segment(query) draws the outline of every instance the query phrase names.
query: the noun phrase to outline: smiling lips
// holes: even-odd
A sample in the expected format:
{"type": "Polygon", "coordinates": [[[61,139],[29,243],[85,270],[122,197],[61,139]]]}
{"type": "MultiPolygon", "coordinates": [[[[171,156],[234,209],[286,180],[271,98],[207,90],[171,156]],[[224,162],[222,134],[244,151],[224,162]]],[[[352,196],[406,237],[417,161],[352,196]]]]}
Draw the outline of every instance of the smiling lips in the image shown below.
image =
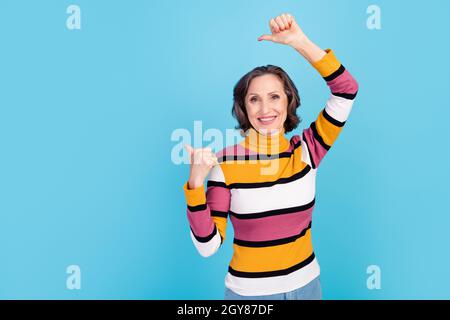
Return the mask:
{"type": "Polygon", "coordinates": [[[269,116],[267,117],[260,117],[258,118],[259,122],[266,125],[268,124],[272,124],[275,120],[277,116],[269,116]]]}

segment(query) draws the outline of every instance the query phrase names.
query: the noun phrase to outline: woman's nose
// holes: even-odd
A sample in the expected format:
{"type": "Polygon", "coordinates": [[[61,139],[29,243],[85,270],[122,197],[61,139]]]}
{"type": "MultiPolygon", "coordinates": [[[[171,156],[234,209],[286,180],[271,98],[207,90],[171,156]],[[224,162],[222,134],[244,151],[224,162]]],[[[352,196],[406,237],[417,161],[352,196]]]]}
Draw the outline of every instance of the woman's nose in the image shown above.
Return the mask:
{"type": "Polygon", "coordinates": [[[261,106],[261,113],[266,114],[270,109],[270,107],[268,101],[262,101],[261,106]]]}

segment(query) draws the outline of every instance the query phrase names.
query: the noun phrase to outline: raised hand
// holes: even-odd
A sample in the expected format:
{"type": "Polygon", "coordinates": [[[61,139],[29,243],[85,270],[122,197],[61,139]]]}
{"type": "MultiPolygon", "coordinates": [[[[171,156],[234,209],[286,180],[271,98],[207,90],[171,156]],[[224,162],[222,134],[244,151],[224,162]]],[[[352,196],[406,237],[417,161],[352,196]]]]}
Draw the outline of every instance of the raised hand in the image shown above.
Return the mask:
{"type": "Polygon", "coordinates": [[[291,14],[282,14],[274,18],[272,18],[269,23],[270,29],[272,34],[267,34],[261,35],[258,39],[258,41],[266,40],[278,43],[292,46],[300,44],[305,41],[306,41],[307,37],[306,36],[296,22],[294,18],[291,14]]]}
{"type": "Polygon", "coordinates": [[[218,165],[218,161],[215,155],[210,148],[200,148],[194,149],[191,145],[185,144],[184,146],[188,153],[190,157],[190,164],[191,162],[190,171],[190,175],[188,183],[189,189],[194,189],[202,186],[211,169],[216,165],[218,165]]]}

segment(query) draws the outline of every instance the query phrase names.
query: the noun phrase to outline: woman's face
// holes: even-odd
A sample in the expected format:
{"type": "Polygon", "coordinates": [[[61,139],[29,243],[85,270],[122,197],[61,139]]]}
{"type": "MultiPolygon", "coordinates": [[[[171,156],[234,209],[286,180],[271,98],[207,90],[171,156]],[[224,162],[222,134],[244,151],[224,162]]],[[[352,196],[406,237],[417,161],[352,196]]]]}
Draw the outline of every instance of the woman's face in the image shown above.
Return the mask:
{"type": "Polygon", "coordinates": [[[252,79],[249,86],[245,99],[245,102],[248,118],[253,127],[261,134],[269,134],[277,132],[283,128],[287,115],[287,108],[288,100],[284,90],[282,81],[274,74],[266,74],[252,79]]]}

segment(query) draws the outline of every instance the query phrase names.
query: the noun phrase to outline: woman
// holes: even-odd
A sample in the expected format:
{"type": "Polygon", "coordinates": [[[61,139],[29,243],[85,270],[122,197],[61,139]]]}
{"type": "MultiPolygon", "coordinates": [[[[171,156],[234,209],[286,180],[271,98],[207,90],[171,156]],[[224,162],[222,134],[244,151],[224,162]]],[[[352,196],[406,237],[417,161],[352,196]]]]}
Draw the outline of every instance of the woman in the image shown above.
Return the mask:
{"type": "Polygon", "coordinates": [[[322,159],[336,140],[348,117],[358,90],[358,84],[337,59],[331,49],[323,50],[307,38],[292,16],[287,13],[270,20],[271,34],[259,36],[258,41],[266,40],[290,46],[302,55],[317,70],[330,88],[331,94],[315,121],[299,135],[294,135],[289,141],[284,134],[295,129],[300,121],[296,113],[300,101],[296,87],[285,72],[281,68],[271,65],[255,68],[240,79],[234,88],[234,103],[232,112],[238,121],[238,126],[245,134],[244,140],[215,154],[208,148],[195,149],[186,145],[191,158],[190,177],[184,188],[187,204],[187,213],[192,241],[200,254],[205,257],[215,254],[225,239],[228,215],[234,227],[233,255],[225,280],[225,299],[321,299],[320,268],[314,253],[311,238],[311,222],[315,199],[315,185],[316,173],[322,159]],[[205,195],[204,181],[209,174],[205,195]]]}

